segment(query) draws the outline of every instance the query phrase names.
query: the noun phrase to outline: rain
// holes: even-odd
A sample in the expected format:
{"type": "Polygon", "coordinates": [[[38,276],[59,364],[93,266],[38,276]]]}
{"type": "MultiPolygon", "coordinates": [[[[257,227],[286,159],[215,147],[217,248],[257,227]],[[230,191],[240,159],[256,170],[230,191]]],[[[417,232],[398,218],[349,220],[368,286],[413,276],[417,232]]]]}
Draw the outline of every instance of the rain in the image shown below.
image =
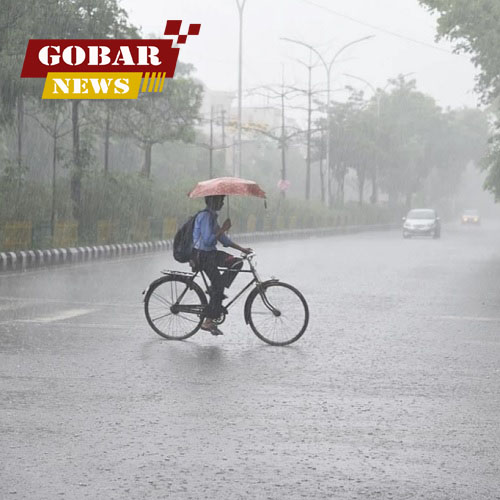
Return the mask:
{"type": "Polygon", "coordinates": [[[180,0],[0,0],[0,498],[39,500],[94,498],[125,499],[153,498],[364,499],[368,498],[493,499],[499,496],[500,419],[500,264],[499,3],[426,0],[275,0],[180,0]]]}

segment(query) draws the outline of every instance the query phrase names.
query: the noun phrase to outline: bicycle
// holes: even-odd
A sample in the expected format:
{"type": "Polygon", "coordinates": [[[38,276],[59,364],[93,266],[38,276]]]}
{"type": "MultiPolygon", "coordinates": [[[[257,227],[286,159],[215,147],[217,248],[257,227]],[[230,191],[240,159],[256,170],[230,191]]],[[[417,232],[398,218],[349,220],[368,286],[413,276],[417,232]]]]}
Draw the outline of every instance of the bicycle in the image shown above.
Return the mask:
{"type": "MultiPolygon", "coordinates": [[[[244,310],[245,321],[259,339],[273,346],[285,346],[297,341],[303,334],[308,326],[309,310],[305,298],[296,288],[275,278],[264,281],[260,279],[254,263],[255,253],[241,256],[248,264],[249,268],[236,271],[220,266],[221,271],[249,273],[254,277],[223,308],[221,316],[215,321],[218,325],[224,322],[231,306],[249,289],[253,287],[246,299],[244,310]]],[[[183,340],[192,336],[199,330],[204,319],[204,311],[207,304],[208,283],[205,273],[194,268],[192,273],[169,270],[162,271],[163,276],[153,281],[145,291],[144,304],[146,319],[153,330],[162,337],[172,340],[183,340]],[[206,289],[206,294],[195,279],[200,274],[206,289]]]]}

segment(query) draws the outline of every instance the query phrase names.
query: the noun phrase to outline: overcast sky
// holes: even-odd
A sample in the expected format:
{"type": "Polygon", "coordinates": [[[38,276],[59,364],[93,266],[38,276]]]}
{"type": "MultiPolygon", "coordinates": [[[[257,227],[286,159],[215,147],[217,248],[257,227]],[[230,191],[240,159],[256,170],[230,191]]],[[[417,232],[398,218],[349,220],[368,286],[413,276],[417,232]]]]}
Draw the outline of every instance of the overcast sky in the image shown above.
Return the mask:
{"type": "MultiPolygon", "coordinates": [[[[344,77],[345,73],[356,75],[368,81],[376,87],[384,87],[388,79],[400,74],[412,73],[419,89],[433,96],[442,107],[476,106],[478,97],[473,93],[475,69],[466,55],[453,55],[447,42],[434,43],[436,20],[415,0],[247,0],[244,11],[244,27],[243,88],[250,89],[261,85],[280,82],[283,65],[286,83],[306,86],[307,70],[293,59],[308,60],[308,49],[279,40],[283,37],[301,40],[315,46],[329,59],[341,46],[362,36],[375,35],[373,39],[359,43],[346,50],[335,64],[332,75],[332,88],[339,88],[349,84],[363,87],[363,83],[344,77]],[[405,38],[414,39],[423,43],[415,43],[405,38]],[[396,33],[402,37],[391,35],[387,31],[396,33]]],[[[180,60],[194,64],[197,76],[212,90],[237,90],[238,35],[238,12],[235,0],[121,0],[121,5],[128,11],[131,22],[141,27],[144,35],[151,33],[162,36],[166,19],[183,19],[183,34],[189,23],[201,23],[200,36],[188,38],[186,45],[181,47],[180,60]]],[[[313,73],[313,82],[319,85],[326,81],[325,70],[319,66],[313,73]]],[[[368,96],[371,90],[365,87],[368,96]]]]}

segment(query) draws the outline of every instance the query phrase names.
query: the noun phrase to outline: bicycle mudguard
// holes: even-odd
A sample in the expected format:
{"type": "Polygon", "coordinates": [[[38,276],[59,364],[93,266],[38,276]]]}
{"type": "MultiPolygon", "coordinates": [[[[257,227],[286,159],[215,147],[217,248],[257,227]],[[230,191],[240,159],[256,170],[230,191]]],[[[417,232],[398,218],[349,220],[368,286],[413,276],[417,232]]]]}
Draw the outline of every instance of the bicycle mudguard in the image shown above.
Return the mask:
{"type": "Polygon", "coordinates": [[[245,302],[244,311],[244,315],[245,323],[249,325],[250,311],[250,306],[254,298],[259,292],[259,288],[265,288],[268,284],[279,282],[279,279],[275,278],[272,278],[259,284],[256,284],[254,289],[249,293],[245,302]]]}
{"type": "Polygon", "coordinates": [[[165,277],[160,277],[162,278],[158,278],[150,283],[142,292],[143,298],[143,303],[150,289],[159,282],[165,279],[165,277]]]}

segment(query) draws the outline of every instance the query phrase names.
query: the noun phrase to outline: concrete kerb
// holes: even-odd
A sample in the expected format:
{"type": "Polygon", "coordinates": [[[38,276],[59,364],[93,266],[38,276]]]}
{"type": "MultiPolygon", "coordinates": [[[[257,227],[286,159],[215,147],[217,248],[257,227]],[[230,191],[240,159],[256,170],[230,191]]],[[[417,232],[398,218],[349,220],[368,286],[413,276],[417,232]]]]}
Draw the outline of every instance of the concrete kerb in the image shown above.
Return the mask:
{"type": "Polygon", "coordinates": [[[82,254],[77,248],[73,247],[72,247],[68,249],[69,262],[74,263],[81,259],[82,254]]]}
{"type": "Polygon", "coordinates": [[[22,269],[26,269],[27,265],[27,252],[25,251],[21,251],[19,252],[18,253],[19,260],[21,268],[22,269]]]}
{"type": "Polygon", "coordinates": [[[27,252],[28,256],[28,264],[31,268],[32,267],[35,265],[36,261],[36,254],[34,250],[30,250],[27,252]]]}
{"type": "MultiPolygon", "coordinates": [[[[101,259],[119,258],[123,256],[169,250],[173,244],[173,240],[158,240],[128,244],[116,244],[103,246],[60,248],[40,250],[32,250],[13,252],[0,252],[0,272],[17,270],[21,271],[31,268],[44,267],[54,265],[91,261],[101,259]]],[[[233,235],[236,240],[243,242],[252,242],[284,239],[303,238],[314,236],[327,236],[379,230],[391,230],[400,226],[395,224],[378,224],[374,225],[342,226],[259,232],[240,233],[233,235]]]]}
{"type": "Polygon", "coordinates": [[[35,261],[35,265],[39,266],[43,266],[44,262],[44,254],[42,250],[36,250],[34,251],[36,256],[35,261]]]}

